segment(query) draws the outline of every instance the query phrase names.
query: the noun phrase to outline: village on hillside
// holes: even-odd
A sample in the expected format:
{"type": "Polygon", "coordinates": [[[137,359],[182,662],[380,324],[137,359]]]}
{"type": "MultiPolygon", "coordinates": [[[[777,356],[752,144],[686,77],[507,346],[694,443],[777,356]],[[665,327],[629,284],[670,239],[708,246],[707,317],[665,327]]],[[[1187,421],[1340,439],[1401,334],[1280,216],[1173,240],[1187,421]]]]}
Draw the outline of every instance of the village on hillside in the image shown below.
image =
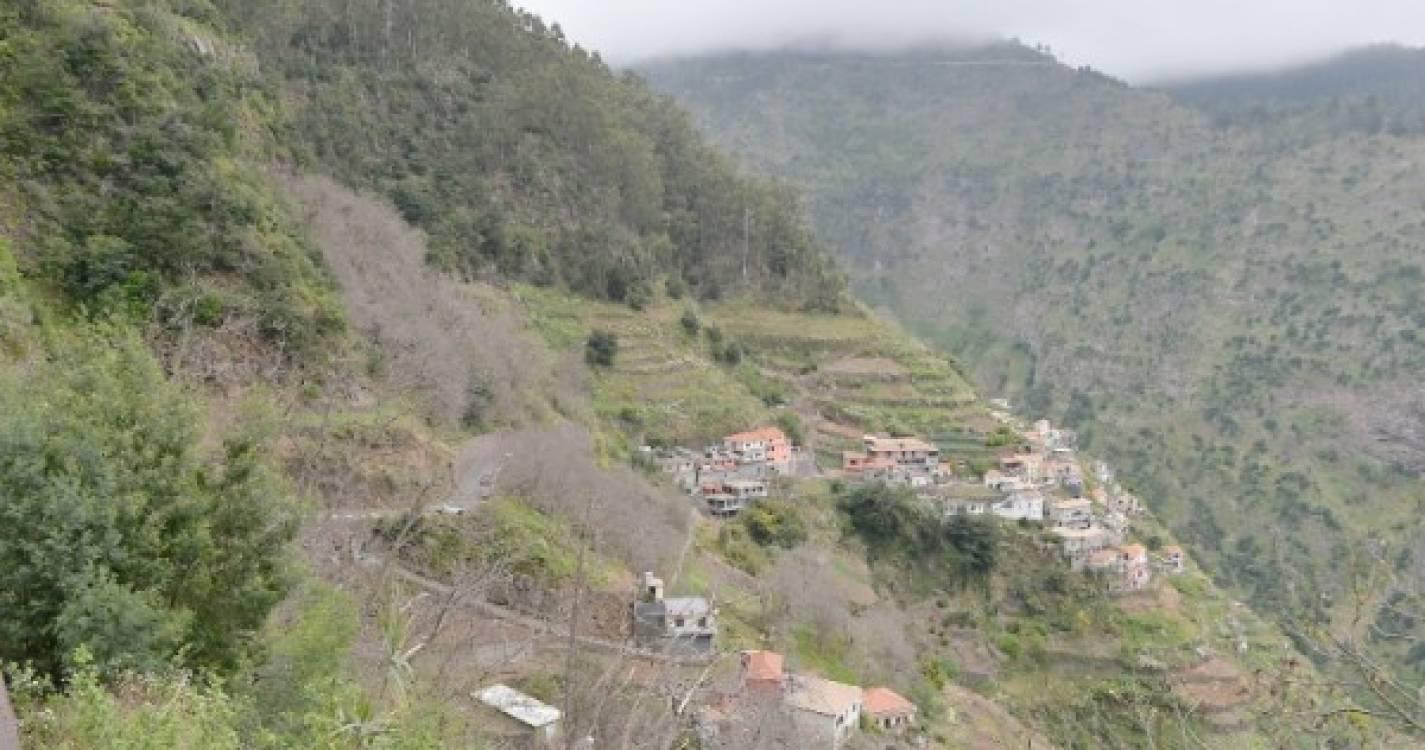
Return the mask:
{"type": "MultiPolygon", "coordinates": [[[[1056,549],[1066,569],[1094,579],[1108,596],[1146,590],[1156,575],[1183,574],[1187,563],[1182,549],[1172,545],[1150,550],[1146,541],[1135,539],[1134,524],[1147,513],[1140,500],[1116,482],[1113,470],[1103,461],[1087,461],[1077,450],[1075,434],[1044,419],[1026,426],[1010,414],[1006,402],[996,401],[990,415],[1001,425],[1000,434],[1013,436],[996,449],[993,466],[977,473],[965,463],[948,460],[932,439],[906,435],[864,435],[858,449],[841,452],[839,466],[819,467],[812,452],[794,443],[781,428],[765,426],[729,435],[703,449],[642,447],[644,455],[709,518],[715,521],[731,520],[759,502],[778,496],[794,478],[825,478],[848,484],[881,484],[904,489],[938,513],[931,515],[946,521],[957,516],[980,516],[1043,530],[1046,547],[1056,549]]],[[[887,686],[863,687],[787,670],[783,655],[768,651],[743,651],[739,679],[721,689],[700,714],[699,733],[735,748],[740,733],[784,731],[800,746],[835,748],[866,725],[894,734],[916,724],[917,706],[887,686]]],[[[640,649],[710,660],[718,651],[717,606],[698,596],[667,597],[662,579],[646,571],[631,606],[632,631],[640,649]]]]}

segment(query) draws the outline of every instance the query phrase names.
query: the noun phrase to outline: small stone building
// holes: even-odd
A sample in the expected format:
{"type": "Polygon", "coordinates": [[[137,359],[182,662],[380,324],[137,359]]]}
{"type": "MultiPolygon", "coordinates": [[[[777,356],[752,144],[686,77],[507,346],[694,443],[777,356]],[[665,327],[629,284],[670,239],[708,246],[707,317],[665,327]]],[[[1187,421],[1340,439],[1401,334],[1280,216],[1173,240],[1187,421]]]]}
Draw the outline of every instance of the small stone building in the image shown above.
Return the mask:
{"type": "Polygon", "coordinates": [[[651,572],[645,572],[641,578],[638,596],[632,607],[633,630],[637,646],[667,653],[679,653],[699,656],[712,654],[717,630],[717,612],[704,597],[687,597],[667,598],[664,594],[664,583],[651,572]]]}

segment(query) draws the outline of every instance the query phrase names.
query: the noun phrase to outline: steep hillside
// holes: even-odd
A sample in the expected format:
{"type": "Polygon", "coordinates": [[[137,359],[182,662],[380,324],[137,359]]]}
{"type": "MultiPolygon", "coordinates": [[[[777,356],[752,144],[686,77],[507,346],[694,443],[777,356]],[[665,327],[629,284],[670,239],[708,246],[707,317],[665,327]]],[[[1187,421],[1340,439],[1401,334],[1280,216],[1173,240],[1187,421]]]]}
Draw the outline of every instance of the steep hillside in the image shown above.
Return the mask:
{"type": "MultiPolygon", "coordinates": [[[[1083,428],[1081,438],[1119,465],[1216,573],[1264,610],[1283,614],[1300,634],[1316,632],[1324,601],[1359,611],[1345,628],[1421,680],[1418,641],[1368,636],[1367,624],[1392,618],[1349,595],[1367,571],[1408,597],[1422,557],[1418,500],[1420,399],[1414,373],[1425,360],[1419,316],[1425,145],[1409,124],[1416,103],[1379,94],[1309,101],[1268,117],[1222,118],[1179,103],[1166,93],[1136,90],[1087,70],[1072,70],[1028,49],[1002,45],[979,50],[931,49],[891,56],[794,54],[734,55],[649,65],[646,75],[695,111],[710,133],[751,164],[807,188],[818,232],[846,262],[858,293],[957,355],[987,391],[1010,396],[1029,413],[1052,412],[1083,428]]],[[[1231,86],[1201,83],[1198,93],[1231,86]]]]}
{"type": "MultiPolygon", "coordinates": [[[[425,602],[388,567],[363,568],[352,555],[377,521],[442,500],[461,501],[522,433],[473,442],[478,434],[532,425],[543,456],[640,514],[668,497],[629,470],[607,471],[606,456],[577,434],[602,429],[589,406],[581,360],[565,363],[525,328],[503,290],[460,279],[528,280],[575,303],[577,293],[639,305],[663,291],[799,310],[843,307],[843,282],[803,228],[788,193],[737,173],[692,131],[678,111],[500,3],[431,3],[363,8],[327,3],[91,2],[16,2],[0,8],[0,470],[3,574],[0,655],[31,745],[50,747],[317,747],[470,745],[490,728],[468,717],[468,690],[424,700],[437,686],[417,656],[451,628],[499,627],[425,602]],[[380,16],[431,54],[401,57],[401,76],[370,66],[352,22],[380,16]],[[334,181],[286,176],[323,168],[351,184],[386,191],[428,234],[391,219],[389,208],[334,181]],[[407,139],[400,149],[365,148],[380,161],[356,163],[342,145],[397,132],[407,139]],[[421,34],[439,28],[479,45],[439,47],[421,34]],[[435,113],[445,103],[456,120],[422,125],[401,118],[435,113]],[[541,107],[567,105],[564,121],[541,107]],[[291,41],[308,56],[278,53],[291,41]]],[[[538,502],[568,492],[515,486],[480,520],[513,545],[496,562],[574,545],[577,513],[538,502]]],[[[682,502],[657,528],[665,545],[597,549],[609,587],[628,582],[626,566],[670,566],[684,543],[682,502]]]]}
{"type": "Polygon", "coordinates": [[[220,2],[235,26],[255,36],[256,49],[286,96],[298,158],[359,186],[377,188],[399,205],[406,218],[430,233],[432,261],[472,278],[515,277],[620,301],[644,300],[663,275],[711,299],[753,289],[763,302],[833,311],[841,302],[841,279],[800,223],[791,193],[740,174],[698,136],[682,111],[636,82],[617,77],[595,56],[567,43],[558,29],[498,1],[428,0],[396,4],[383,0],[311,0],[304,2],[220,2]]]}

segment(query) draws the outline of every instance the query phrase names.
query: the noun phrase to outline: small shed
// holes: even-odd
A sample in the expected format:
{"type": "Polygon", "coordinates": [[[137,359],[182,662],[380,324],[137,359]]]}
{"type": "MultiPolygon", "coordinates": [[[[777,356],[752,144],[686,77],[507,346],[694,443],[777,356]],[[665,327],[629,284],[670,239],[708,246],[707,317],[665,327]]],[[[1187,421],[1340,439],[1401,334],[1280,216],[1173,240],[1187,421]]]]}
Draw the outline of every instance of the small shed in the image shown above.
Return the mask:
{"type": "Polygon", "coordinates": [[[486,706],[498,712],[508,719],[508,734],[526,737],[528,748],[554,748],[559,739],[562,714],[560,710],[506,685],[497,684],[474,693],[473,697],[486,706]]]}

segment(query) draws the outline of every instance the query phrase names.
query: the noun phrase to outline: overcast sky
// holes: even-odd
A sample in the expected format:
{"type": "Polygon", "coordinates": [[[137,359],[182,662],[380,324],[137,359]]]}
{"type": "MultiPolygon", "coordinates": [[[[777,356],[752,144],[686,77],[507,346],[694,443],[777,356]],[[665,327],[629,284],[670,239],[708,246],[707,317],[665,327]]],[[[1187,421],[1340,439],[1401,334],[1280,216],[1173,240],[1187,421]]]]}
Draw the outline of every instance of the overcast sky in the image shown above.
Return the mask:
{"type": "Polygon", "coordinates": [[[1273,67],[1323,57],[1347,47],[1385,41],[1425,46],[1425,0],[514,0],[561,26],[572,40],[600,51],[611,63],[620,64],[647,57],[727,49],[757,49],[792,42],[833,39],[851,47],[881,48],[938,37],[982,38],[1016,36],[1026,42],[1048,44],[1067,64],[1083,64],[1137,83],[1189,75],[1273,67]]]}

